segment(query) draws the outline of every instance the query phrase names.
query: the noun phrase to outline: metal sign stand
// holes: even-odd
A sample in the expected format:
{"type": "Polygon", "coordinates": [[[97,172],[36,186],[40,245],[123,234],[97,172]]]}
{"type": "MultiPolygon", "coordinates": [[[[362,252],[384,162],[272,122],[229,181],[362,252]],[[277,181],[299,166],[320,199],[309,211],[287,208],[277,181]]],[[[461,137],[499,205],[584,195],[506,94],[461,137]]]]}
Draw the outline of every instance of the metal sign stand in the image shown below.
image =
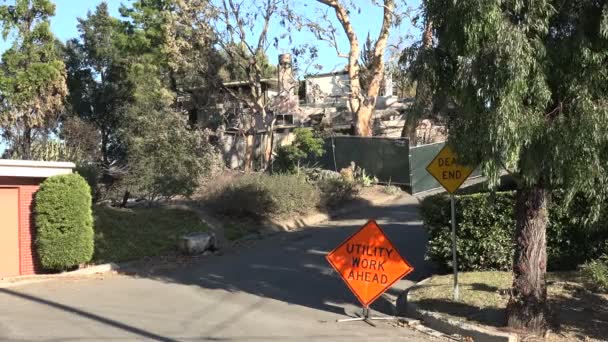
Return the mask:
{"type": "Polygon", "coordinates": [[[393,316],[377,316],[375,317],[370,315],[370,311],[369,307],[363,307],[362,309],[362,313],[361,315],[357,314],[355,315],[360,316],[355,318],[341,319],[337,320],[336,322],[340,323],[344,322],[363,321],[367,323],[372,326],[376,327],[376,325],[371,321],[376,320],[394,320],[398,319],[397,317],[393,316]]]}
{"type": "Polygon", "coordinates": [[[455,203],[455,198],[454,193],[450,194],[451,204],[451,215],[452,237],[452,242],[453,264],[453,279],[454,283],[453,284],[453,300],[458,302],[459,298],[458,275],[457,255],[456,242],[456,226],[455,203]]]}

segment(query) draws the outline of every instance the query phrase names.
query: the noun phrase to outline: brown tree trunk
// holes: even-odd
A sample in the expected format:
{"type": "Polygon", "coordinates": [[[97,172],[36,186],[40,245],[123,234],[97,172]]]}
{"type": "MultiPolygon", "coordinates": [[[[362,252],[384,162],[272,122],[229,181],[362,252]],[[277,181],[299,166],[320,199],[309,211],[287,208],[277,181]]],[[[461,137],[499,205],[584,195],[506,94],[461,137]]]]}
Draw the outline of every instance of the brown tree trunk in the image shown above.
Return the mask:
{"type": "Polygon", "coordinates": [[[255,134],[250,132],[249,132],[245,134],[245,153],[244,168],[245,172],[251,172],[253,169],[253,165],[255,150],[255,134]]]}
{"type": "Polygon", "coordinates": [[[24,130],[23,145],[23,153],[22,158],[26,160],[28,160],[32,159],[32,129],[28,127],[24,130]]]}
{"type": "Polygon", "coordinates": [[[127,206],[129,198],[130,198],[130,192],[127,190],[126,190],[123,196],[120,207],[123,208],[125,208],[127,206]]]}
{"type": "Polygon", "coordinates": [[[546,246],[546,229],[548,221],[548,215],[547,206],[549,199],[548,191],[539,185],[531,188],[517,191],[516,211],[515,254],[514,252],[513,281],[511,296],[507,308],[507,316],[508,326],[513,328],[542,333],[547,327],[548,309],[547,305],[546,272],[547,261],[546,246]]]}
{"type": "Polygon", "coordinates": [[[374,105],[372,104],[363,103],[359,108],[359,111],[357,112],[355,124],[355,134],[358,136],[363,136],[368,137],[372,136],[372,126],[371,128],[373,109],[374,111],[374,105]]]}
{"type": "Polygon", "coordinates": [[[273,118],[269,127],[267,127],[267,133],[264,138],[264,148],[263,169],[266,170],[270,169],[272,161],[272,157],[274,140],[274,131],[275,121],[273,118]]]}

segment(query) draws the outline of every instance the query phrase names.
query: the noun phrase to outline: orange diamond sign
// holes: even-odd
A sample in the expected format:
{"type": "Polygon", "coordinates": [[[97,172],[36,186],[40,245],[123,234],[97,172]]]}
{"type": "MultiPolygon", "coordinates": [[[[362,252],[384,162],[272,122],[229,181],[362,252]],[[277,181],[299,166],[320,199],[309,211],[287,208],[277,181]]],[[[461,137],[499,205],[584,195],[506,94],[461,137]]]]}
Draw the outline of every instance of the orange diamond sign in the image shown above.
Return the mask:
{"type": "Polygon", "coordinates": [[[371,220],[325,257],[331,265],[340,275],[347,285],[364,307],[368,307],[371,303],[396,282],[415,269],[401,256],[382,230],[374,220],[371,220]]]}

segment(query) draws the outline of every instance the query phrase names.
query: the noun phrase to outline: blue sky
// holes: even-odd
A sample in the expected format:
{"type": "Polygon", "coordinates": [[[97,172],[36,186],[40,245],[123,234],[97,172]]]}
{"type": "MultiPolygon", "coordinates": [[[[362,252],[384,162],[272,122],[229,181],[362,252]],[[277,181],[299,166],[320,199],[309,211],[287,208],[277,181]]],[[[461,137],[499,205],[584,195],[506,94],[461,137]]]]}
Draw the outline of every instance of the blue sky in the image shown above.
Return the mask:
{"type": "MultiPolygon", "coordinates": [[[[56,7],[56,15],[52,20],[52,31],[62,42],[79,35],[76,26],[78,17],[85,17],[89,10],[93,11],[102,0],[54,0],[56,7]]],[[[351,13],[351,19],[359,37],[363,42],[369,31],[373,38],[378,33],[382,17],[382,9],[372,5],[372,0],[354,0],[362,6],[362,13],[351,13]]],[[[316,63],[323,65],[323,72],[339,69],[344,63],[344,59],[337,57],[335,50],[324,42],[318,42],[319,57],[316,63]]],[[[311,0],[291,0],[302,14],[312,18],[318,15],[318,8],[326,8],[311,0]]],[[[408,34],[419,35],[418,31],[406,22],[391,34],[391,42],[396,42],[398,38],[408,34]]],[[[297,32],[292,35],[293,44],[315,43],[315,38],[308,32],[297,32]]],[[[107,0],[111,15],[120,17],[118,10],[121,4],[130,5],[131,0],[107,0]]],[[[267,51],[271,62],[276,63],[278,53],[289,52],[291,47],[282,43],[278,50],[272,47],[267,51]]],[[[348,48],[347,41],[340,29],[340,40],[341,50],[347,52],[348,48]]],[[[278,34],[281,29],[276,21],[269,32],[278,34]]],[[[407,1],[408,6],[416,8],[420,5],[420,0],[407,1]]],[[[7,46],[8,42],[1,42],[0,49],[3,50],[7,46]]],[[[257,0],[251,0],[254,4],[257,0]]]]}
{"type": "MultiPolygon", "coordinates": [[[[60,40],[65,41],[71,38],[78,37],[77,18],[86,16],[88,11],[93,11],[102,0],[54,0],[56,7],[56,15],[52,18],[51,27],[53,32],[60,40]]],[[[362,45],[369,31],[372,38],[378,35],[382,19],[382,9],[372,5],[372,0],[355,0],[361,7],[361,13],[351,13],[351,19],[362,45]]],[[[307,44],[317,44],[318,50],[318,58],[315,63],[323,66],[322,72],[334,71],[343,68],[345,60],[337,57],[335,49],[324,42],[318,42],[309,31],[294,32],[291,37],[294,45],[307,44]]],[[[290,0],[298,8],[299,13],[315,19],[319,14],[318,9],[324,7],[311,0],[290,0]]],[[[408,35],[419,36],[420,32],[405,21],[403,25],[392,31],[389,43],[395,44],[400,38],[408,35]]],[[[278,53],[289,52],[291,48],[283,41],[277,50],[271,46],[267,53],[271,62],[276,64],[278,53]]],[[[120,16],[118,9],[122,3],[130,7],[131,0],[107,0],[111,15],[120,16]]],[[[340,28],[338,37],[342,52],[348,52],[348,41],[340,28]]],[[[270,31],[270,38],[279,34],[282,29],[276,20],[272,25],[270,31]]],[[[419,8],[420,0],[407,1],[407,6],[414,8],[419,8]]],[[[10,44],[10,36],[8,41],[0,41],[0,51],[5,50],[10,44]]],[[[4,149],[4,144],[0,141],[0,154],[4,149]]],[[[338,23],[334,20],[334,25],[339,28],[338,23]]],[[[5,3],[13,2],[9,0],[5,3]]],[[[251,0],[255,5],[255,0],[251,0]]],[[[334,13],[330,13],[332,18],[334,13]]]]}

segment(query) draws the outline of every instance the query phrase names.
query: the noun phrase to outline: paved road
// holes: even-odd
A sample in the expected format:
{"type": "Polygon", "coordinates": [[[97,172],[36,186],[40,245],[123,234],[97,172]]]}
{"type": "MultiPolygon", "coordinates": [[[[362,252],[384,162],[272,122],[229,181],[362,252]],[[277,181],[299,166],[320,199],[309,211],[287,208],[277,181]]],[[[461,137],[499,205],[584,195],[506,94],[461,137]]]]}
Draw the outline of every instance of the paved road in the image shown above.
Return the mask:
{"type": "Polygon", "coordinates": [[[399,288],[405,288],[433,272],[424,259],[426,236],[417,219],[415,200],[408,196],[388,205],[347,215],[317,228],[278,236],[256,242],[245,248],[222,256],[206,258],[196,264],[140,276],[110,276],[54,281],[0,290],[0,340],[19,341],[41,340],[52,341],[120,341],[143,340],[178,341],[430,341],[431,337],[381,321],[376,328],[361,322],[335,323],[336,319],[344,318],[359,311],[354,297],[326,263],[323,256],[371,217],[375,217],[402,254],[417,269],[406,280],[402,280],[372,307],[385,314],[399,288]]]}

